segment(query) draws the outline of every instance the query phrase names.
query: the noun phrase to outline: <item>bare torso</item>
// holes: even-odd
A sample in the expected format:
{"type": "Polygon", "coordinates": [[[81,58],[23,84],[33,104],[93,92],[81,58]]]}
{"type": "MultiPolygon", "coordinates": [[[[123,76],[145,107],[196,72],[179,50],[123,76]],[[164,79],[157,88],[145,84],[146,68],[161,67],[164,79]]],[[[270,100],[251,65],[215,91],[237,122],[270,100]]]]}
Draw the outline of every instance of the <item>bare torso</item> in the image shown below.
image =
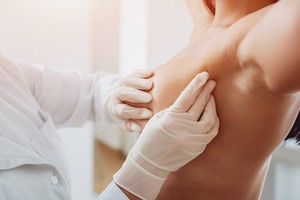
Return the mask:
{"type": "Polygon", "coordinates": [[[262,19],[268,11],[269,6],[242,18],[228,28],[213,27],[203,28],[195,28],[192,37],[188,46],[167,63],[155,69],[153,78],[154,86],[152,90],[153,100],[148,106],[156,113],[172,104],[192,78],[199,72],[208,71],[212,79],[216,80],[217,86],[213,94],[216,100],[217,108],[221,124],[218,136],[208,145],[206,150],[197,158],[168,177],[157,199],[173,200],[177,199],[230,200],[236,199],[243,200],[251,200],[258,199],[268,167],[268,163],[271,154],[281,143],[289,131],[299,111],[300,103],[299,93],[288,95],[271,89],[267,86],[263,69],[259,66],[252,63],[243,53],[241,45],[249,33],[262,19]]]}

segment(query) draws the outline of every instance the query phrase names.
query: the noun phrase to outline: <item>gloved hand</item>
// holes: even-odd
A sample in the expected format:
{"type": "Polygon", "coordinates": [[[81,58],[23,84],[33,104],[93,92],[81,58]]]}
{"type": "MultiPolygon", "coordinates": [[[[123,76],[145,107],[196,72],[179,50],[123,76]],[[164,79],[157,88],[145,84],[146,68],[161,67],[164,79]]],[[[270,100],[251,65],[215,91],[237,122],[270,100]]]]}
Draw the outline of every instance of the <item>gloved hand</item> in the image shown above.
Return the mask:
{"type": "Polygon", "coordinates": [[[147,69],[138,70],[125,77],[117,82],[113,92],[109,100],[108,105],[109,112],[115,117],[123,122],[123,126],[127,131],[132,132],[141,132],[142,130],[141,126],[133,121],[139,119],[149,119],[153,115],[152,111],[146,108],[139,108],[130,106],[123,102],[140,103],[149,103],[152,99],[152,95],[146,92],[152,88],[153,84],[151,80],[147,79],[153,75],[153,72],[147,69]]]}
{"type": "Polygon", "coordinates": [[[140,198],[150,200],[155,199],[163,183],[166,179],[169,173],[177,170],[201,154],[205,149],[207,144],[217,135],[219,126],[219,120],[217,116],[214,99],[211,93],[215,86],[215,81],[208,81],[208,73],[204,72],[196,76],[181,94],[173,105],[153,116],[145,127],[142,133],[132,149],[130,151],[122,167],[114,176],[114,181],[120,186],[140,198]]]}

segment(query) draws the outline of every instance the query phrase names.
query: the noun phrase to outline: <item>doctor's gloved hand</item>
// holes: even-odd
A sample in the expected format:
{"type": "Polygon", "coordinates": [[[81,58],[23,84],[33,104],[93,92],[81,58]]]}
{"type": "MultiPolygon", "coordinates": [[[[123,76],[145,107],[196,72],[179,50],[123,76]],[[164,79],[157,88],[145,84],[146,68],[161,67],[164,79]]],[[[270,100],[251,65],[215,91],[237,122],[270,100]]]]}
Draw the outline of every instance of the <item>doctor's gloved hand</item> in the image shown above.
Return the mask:
{"type": "Polygon", "coordinates": [[[173,105],[153,116],[145,127],[139,138],[129,153],[122,167],[114,176],[114,180],[120,187],[125,189],[139,198],[150,200],[155,199],[159,192],[163,183],[166,179],[169,173],[177,170],[201,154],[205,149],[207,144],[217,135],[219,127],[219,120],[217,116],[215,102],[211,93],[215,86],[215,81],[208,81],[208,73],[204,72],[195,77],[178,98],[173,105]]]}
{"type": "Polygon", "coordinates": [[[153,115],[152,111],[146,108],[139,108],[131,106],[126,104],[126,102],[135,103],[149,103],[152,99],[152,95],[146,92],[152,89],[153,83],[149,78],[153,75],[153,71],[146,69],[138,70],[130,74],[117,82],[112,94],[110,98],[108,103],[108,107],[109,111],[113,116],[122,121],[124,127],[127,131],[132,132],[140,133],[142,130],[141,126],[133,120],[144,119],[149,119],[153,115]]]}

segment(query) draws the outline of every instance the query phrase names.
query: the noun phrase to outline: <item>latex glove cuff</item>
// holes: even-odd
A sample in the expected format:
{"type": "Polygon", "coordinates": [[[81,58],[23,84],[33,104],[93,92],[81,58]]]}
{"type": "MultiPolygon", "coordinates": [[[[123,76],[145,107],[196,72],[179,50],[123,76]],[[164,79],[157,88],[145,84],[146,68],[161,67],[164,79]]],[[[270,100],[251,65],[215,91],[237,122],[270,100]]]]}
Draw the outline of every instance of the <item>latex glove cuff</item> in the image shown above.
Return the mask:
{"type": "Polygon", "coordinates": [[[149,163],[138,154],[133,151],[130,151],[128,156],[127,156],[126,160],[121,168],[113,177],[114,182],[141,199],[145,199],[150,200],[155,199],[159,192],[161,188],[169,173],[169,172],[165,171],[161,169],[157,169],[156,167],[149,163]]]}

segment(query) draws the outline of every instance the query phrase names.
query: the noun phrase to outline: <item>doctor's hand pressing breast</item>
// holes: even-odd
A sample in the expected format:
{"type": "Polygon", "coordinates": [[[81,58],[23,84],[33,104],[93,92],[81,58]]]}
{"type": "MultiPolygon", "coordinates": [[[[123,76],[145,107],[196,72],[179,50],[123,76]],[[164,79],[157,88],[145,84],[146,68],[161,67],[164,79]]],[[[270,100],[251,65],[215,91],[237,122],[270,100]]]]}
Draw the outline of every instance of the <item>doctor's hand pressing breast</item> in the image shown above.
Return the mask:
{"type": "Polygon", "coordinates": [[[153,83],[149,78],[153,75],[153,71],[146,69],[141,69],[143,70],[138,70],[134,72],[119,80],[115,85],[112,93],[109,99],[108,106],[109,112],[116,118],[121,121],[124,129],[130,132],[140,133],[142,130],[141,126],[133,120],[149,119],[153,115],[152,111],[146,108],[140,108],[131,106],[126,104],[126,102],[137,103],[149,103],[152,99],[152,95],[146,92],[152,89],[153,83]]]}
{"type": "MultiPolygon", "coordinates": [[[[150,200],[155,199],[159,192],[163,183],[167,178],[168,174],[177,170],[198,156],[204,151],[206,147],[218,133],[219,125],[219,120],[217,116],[215,102],[211,93],[216,85],[215,81],[209,80],[209,73],[203,72],[195,77],[187,87],[181,94],[172,106],[160,112],[153,116],[145,127],[134,146],[130,151],[126,160],[121,168],[114,176],[114,181],[128,198],[133,199],[145,199],[150,200]]],[[[116,196],[120,199],[128,199],[118,196],[116,196]]]]}

